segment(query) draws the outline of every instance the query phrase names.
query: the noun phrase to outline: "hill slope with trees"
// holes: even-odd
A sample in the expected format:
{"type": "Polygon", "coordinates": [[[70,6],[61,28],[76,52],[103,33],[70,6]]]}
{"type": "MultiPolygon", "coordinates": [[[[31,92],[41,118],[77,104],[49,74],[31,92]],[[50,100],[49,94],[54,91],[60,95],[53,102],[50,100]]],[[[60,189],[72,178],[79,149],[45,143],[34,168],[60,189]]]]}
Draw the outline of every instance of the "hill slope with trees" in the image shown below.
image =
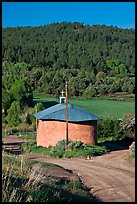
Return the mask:
{"type": "Polygon", "coordinates": [[[107,60],[112,60],[117,59],[118,63],[122,63],[125,65],[129,72],[132,72],[132,66],[135,67],[135,50],[134,46],[135,42],[135,31],[131,29],[121,29],[116,27],[103,25],[85,26],[80,23],[67,23],[54,23],[46,26],[34,27],[28,27],[6,28],[3,29],[2,34],[3,46],[2,50],[3,60],[10,61],[14,63],[19,62],[25,62],[31,64],[31,66],[36,66],[43,67],[46,69],[54,67],[58,69],[65,68],[85,69],[91,71],[92,69],[96,73],[100,71],[107,71],[108,66],[106,66],[107,60]]]}
{"type": "Polygon", "coordinates": [[[70,23],[63,22],[61,23],[53,23],[48,25],[36,27],[28,27],[2,28],[2,107],[6,115],[12,104],[15,101],[19,102],[17,106],[22,109],[27,106],[31,106],[33,101],[33,94],[43,92],[54,96],[59,97],[61,89],[64,89],[65,82],[67,79],[69,86],[69,97],[81,96],[85,98],[90,98],[120,92],[118,93],[134,94],[135,90],[135,30],[131,29],[121,29],[117,27],[101,25],[88,26],[78,22],[70,23]]]}

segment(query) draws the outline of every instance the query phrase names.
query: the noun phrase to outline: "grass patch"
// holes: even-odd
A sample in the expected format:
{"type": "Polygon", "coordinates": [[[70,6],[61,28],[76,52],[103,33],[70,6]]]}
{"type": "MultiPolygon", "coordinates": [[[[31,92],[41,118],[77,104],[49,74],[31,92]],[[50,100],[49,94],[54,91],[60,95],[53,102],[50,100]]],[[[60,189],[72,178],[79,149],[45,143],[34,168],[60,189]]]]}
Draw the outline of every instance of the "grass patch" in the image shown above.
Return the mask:
{"type": "Polygon", "coordinates": [[[99,116],[103,118],[103,119],[107,118],[116,119],[120,118],[125,114],[135,114],[135,102],[133,101],[118,101],[103,99],[93,99],[91,100],[69,100],[70,102],[82,108],[91,113],[99,116]]]}
{"type": "Polygon", "coordinates": [[[19,136],[18,137],[18,138],[25,139],[36,140],[36,133],[34,132],[35,133],[31,133],[25,134],[27,133],[23,134],[21,132],[19,136]]]}
{"type": "Polygon", "coordinates": [[[49,154],[51,147],[47,148],[41,146],[37,146],[36,142],[28,142],[21,144],[21,147],[24,152],[29,153],[31,152],[40,154],[49,155],[49,154]]]}

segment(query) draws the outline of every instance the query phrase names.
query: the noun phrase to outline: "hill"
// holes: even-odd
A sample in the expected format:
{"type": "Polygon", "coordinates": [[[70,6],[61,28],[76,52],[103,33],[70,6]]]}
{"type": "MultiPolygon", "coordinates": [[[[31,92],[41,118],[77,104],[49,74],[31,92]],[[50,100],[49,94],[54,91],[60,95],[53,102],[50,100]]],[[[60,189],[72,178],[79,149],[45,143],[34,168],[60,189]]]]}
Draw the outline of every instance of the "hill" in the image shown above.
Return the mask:
{"type": "MultiPolygon", "coordinates": [[[[68,81],[69,87],[69,97],[84,97],[84,99],[90,99],[97,96],[107,95],[111,98],[111,94],[119,93],[126,94],[135,94],[135,30],[131,29],[121,29],[117,27],[101,25],[88,26],[77,22],[71,23],[61,22],[63,23],[55,23],[43,26],[35,27],[26,27],[4,28],[2,30],[2,93],[3,91],[2,106],[5,111],[10,108],[13,101],[18,101],[22,107],[27,105],[31,105],[33,99],[33,95],[43,92],[52,96],[59,97],[61,90],[64,90],[66,81],[68,81]]],[[[15,105],[12,108],[14,109],[15,105]]]]}
{"type": "Polygon", "coordinates": [[[107,72],[106,65],[107,60],[112,60],[117,59],[119,63],[124,63],[130,73],[135,65],[135,30],[129,29],[121,29],[117,27],[101,25],[96,25],[90,26],[84,25],[78,22],[70,23],[62,22],[64,23],[55,23],[43,26],[35,27],[27,27],[5,28],[2,29],[2,56],[3,60],[5,60],[16,63],[19,62],[25,62],[31,64],[31,66],[38,66],[47,69],[54,67],[56,69],[66,68],[81,69],[85,69],[90,71],[94,70],[96,72],[103,71],[107,72]]]}

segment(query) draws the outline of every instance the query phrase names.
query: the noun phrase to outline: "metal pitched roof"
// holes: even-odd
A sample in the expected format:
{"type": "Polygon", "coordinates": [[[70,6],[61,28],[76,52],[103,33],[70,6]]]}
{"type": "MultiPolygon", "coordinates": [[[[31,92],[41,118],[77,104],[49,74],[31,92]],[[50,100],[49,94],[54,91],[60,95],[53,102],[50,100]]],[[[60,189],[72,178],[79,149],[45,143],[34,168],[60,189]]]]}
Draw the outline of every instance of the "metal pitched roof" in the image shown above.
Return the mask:
{"type": "MultiPolygon", "coordinates": [[[[55,105],[51,107],[41,111],[33,115],[38,119],[45,120],[55,120],[66,121],[66,105],[65,103],[62,103],[55,105]]],[[[68,121],[71,122],[90,121],[88,120],[101,120],[101,118],[95,115],[89,113],[84,110],[83,110],[72,104],[68,104],[68,121]]]]}

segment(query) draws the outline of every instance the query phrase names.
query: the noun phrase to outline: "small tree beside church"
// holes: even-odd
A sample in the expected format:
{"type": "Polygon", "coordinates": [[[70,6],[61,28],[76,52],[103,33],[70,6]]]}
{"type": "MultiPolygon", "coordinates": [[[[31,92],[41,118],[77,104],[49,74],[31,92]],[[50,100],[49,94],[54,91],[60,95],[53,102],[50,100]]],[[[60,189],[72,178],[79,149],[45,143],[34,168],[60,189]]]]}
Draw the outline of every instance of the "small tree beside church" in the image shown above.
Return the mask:
{"type": "Polygon", "coordinates": [[[8,109],[7,113],[8,111],[7,119],[8,125],[11,127],[19,125],[21,121],[19,117],[20,112],[21,110],[20,109],[20,105],[18,101],[14,101],[11,105],[12,106],[8,109]]]}
{"type": "Polygon", "coordinates": [[[34,108],[36,111],[37,112],[44,110],[45,107],[44,107],[43,103],[40,102],[38,103],[34,106],[34,108]]]}

